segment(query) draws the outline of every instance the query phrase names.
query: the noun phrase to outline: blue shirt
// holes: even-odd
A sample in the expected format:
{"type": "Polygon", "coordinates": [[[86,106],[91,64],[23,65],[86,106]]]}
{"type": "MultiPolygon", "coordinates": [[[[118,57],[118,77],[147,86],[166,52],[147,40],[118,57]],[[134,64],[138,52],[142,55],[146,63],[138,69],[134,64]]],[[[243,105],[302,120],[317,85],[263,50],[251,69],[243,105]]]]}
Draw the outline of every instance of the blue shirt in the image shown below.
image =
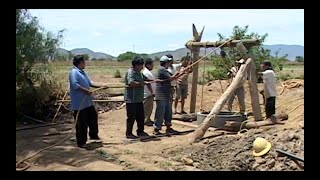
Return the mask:
{"type": "Polygon", "coordinates": [[[74,66],[70,73],[69,78],[70,86],[71,106],[71,110],[73,111],[77,110],[81,110],[85,108],[89,107],[93,105],[93,100],[92,96],[89,96],[85,94],[81,91],[79,89],[80,86],[84,88],[89,89],[92,84],[91,80],[85,72],[74,66]]]}

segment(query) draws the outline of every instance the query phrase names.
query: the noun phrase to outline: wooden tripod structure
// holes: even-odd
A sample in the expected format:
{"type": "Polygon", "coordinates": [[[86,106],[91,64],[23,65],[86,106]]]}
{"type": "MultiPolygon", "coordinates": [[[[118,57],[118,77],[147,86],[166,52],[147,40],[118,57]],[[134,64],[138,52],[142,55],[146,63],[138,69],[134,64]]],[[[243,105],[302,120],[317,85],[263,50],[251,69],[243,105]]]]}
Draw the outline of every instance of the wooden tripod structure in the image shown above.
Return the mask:
{"type": "MultiPolygon", "coordinates": [[[[191,139],[188,140],[191,142],[195,142],[202,138],[209,127],[211,123],[215,121],[218,113],[219,113],[231,94],[233,94],[236,89],[240,84],[242,80],[246,73],[248,73],[252,108],[253,110],[254,119],[257,121],[262,120],[262,116],[260,107],[259,102],[259,97],[257,85],[256,68],[253,57],[247,54],[246,46],[248,48],[253,46],[260,45],[259,40],[252,39],[240,40],[221,41],[211,42],[200,42],[201,40],[204,28],[199,34],[194,24],[193,25],[193,39],[187,42],[185,45],[188,49],[192,51],[193,55],[193,60],[195,61],[199,59],[199,54],[201,46],[205,48],[212,47],[219,47],[217,46],[226,47],[237,47],[242,54],[242,58],[245,60],[245,64],[241,65],[239,70],[234,79],[230,85],[215,104],[208,116],[206,118],[198,127],[192,135],[191,139]]],[[[198,72],[198,63],[194,65],[193,70],[190,107],[190,113],[195,113],[196,98],[197,94],[198,72]]]]}

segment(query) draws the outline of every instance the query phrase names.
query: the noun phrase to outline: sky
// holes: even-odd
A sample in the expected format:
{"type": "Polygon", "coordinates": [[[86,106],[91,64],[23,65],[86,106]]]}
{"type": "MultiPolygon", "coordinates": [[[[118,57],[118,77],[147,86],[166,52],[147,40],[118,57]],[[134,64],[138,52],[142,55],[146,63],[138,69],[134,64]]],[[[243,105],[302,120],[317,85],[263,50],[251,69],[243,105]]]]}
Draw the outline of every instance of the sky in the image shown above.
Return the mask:
{"type": "Polygon", "coordinates": [[[175,50],[183,47],[186,42],[192,38],[192,25],[194,22],[199,32],[205,25],[202,41],[214,41],[218,40],[217,32],[227,36],[231,35],[233,27],[237,25],[243,27],[249,24],[249,32],[256,32],[261,35],[268,33],[268,36],[264,44],[271,45],[276,44],[299,45],[304,46],[304,9],[261,9],[257,10],[251,9],[198,9],[102,9],[34,9],[29,11],[32,16],[38,17],[40,25],[48,31],[56,33],[60,30],[65,29],[63,43],[61,47],[68,50],[76,48],[87,48],[97,52],[102,52],[115,56],[128,51],[133,51],[137,53],[152,53],[169,50],[175,50]]]}

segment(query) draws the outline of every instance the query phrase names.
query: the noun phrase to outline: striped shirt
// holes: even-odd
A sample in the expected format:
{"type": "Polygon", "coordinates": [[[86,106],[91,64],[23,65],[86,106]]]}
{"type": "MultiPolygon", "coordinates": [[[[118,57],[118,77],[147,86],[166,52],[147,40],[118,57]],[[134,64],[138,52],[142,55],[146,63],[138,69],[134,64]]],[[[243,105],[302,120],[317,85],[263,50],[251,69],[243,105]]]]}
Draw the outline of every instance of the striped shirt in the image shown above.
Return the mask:
{"type": "MultiPolygon", "coordinates": [[[[156,85],[155,101],[156,100],[170,100],[171,98],[171,85],[170,81],[165,81],[163,82],[158,82],[156,85]]],[[[158,71],[158,79],[162,80],[167,79],[169,79],[171,76],[167,69],[163,67],[160,67],[158,71]]]]}

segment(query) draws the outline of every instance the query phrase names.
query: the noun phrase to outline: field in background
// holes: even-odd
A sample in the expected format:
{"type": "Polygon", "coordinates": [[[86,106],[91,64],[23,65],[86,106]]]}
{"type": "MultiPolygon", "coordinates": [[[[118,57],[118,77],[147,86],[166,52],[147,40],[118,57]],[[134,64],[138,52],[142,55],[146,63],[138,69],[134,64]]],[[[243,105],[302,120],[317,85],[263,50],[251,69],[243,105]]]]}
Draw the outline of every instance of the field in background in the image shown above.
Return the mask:
{"type": "MultiPolygon", "coordinates": [[[[110,61],[87,61],[86,64],[86,71],[89,75],[93,81],[99,81],[107,83],[123,83],[123,78],[127,70],[127,69],[131,67],[131,62],[129,61],[124,62],[110,61]],[[122,78],[114,78],[115,72],[119,69],[122,78]]],[[[57,77],[66,88],[68,88],[68,79],[69,73],[73,66],[71,62],[51,62],[49,66],[52,71],[52,76],[57,77]]],[[[293,64],[285,64],[282,71],[276,72],[277,77],[281,80],[285,79],[284,80],[292,78],[304,78],[304,64],[297,64],[291,63],[293,64]]],[[[203,66],[203,62],[200,62],[199,67],[199,82],[202,82],[202,76],[204,68],[203,66]]],[[[213,63],[209,61],[205,63],[205,71],[214,69],[213,63]]],[[[156,73],[156,71],[159,67],[159,62],[155,62],[155,66],[153,72],[156,73]]],[[[191,82],[192,76],[191,74],[189,77],[189,82],[191,82]]]]}

